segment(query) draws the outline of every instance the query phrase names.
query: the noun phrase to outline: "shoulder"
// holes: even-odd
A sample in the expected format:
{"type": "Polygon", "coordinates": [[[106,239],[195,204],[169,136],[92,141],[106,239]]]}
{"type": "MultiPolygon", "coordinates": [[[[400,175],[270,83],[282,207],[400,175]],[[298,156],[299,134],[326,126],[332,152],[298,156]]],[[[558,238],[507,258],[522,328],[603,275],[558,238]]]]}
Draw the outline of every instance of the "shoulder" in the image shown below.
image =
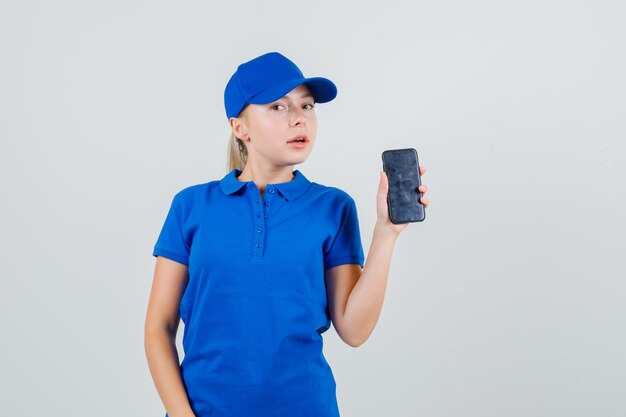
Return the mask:
{"type": "Polygon", "coordinates": [[[209,189],[218,185],[219,182],[215,180],[216,181],[212,181],[206,182],[189,185],[179,189],[175,194],[176,197],[183,198],[189,198],[194,196],[198,194],[201,194],[205,192],[209,189]]]}
{"type": "Polygon", "coordinates": [[[179,205],[184,209],[189,209],[196,204],[200,202],[206,201],[208,196],[215,192],[219,187],[219,180],[211,180],[211,181],[189,185],[180,188],[174,193],[173,202],[179,205]]]}
{"type": "Polygon", "coordinates": [[[311,182],[311,188],[314,194],[318,197],[336,204],[344,205],[345,204],[355,204],[353,197],[346,191],[338,187],[325,185],[314,182],[311,182]]]}

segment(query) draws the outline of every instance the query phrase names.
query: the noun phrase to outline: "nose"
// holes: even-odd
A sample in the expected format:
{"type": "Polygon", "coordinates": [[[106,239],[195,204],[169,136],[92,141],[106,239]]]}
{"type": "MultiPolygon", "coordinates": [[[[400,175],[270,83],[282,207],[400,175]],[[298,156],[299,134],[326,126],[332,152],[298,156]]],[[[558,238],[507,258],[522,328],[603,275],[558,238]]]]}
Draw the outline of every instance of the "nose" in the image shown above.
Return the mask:
{"type": "Polygon", "coordinates": [[[301,108],[295,106],[290,109],[290,124],[293,126],[301,125],[305,122],[306,118],[304,114],[304,110],[301,108]]]}

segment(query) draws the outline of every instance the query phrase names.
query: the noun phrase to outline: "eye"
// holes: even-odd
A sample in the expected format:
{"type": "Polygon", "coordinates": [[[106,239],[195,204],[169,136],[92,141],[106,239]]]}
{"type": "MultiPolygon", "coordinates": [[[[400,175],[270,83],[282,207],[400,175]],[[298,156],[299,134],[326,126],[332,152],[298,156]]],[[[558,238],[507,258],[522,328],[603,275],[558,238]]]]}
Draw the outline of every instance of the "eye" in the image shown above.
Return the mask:
{"type": "Polygon", "coordinates": [[[311,106],[307,109],[313,109],[315,107],[314,104],[310,103],[305,104],[305,107],[308,106],[311,106]]]}
{"type": "Polygon", "coordinates": [[[280,107],[284,107],[280,104],[276,104],[271,106],[272,109],[275,109],[278,110],[275,108],[280,107]]]}

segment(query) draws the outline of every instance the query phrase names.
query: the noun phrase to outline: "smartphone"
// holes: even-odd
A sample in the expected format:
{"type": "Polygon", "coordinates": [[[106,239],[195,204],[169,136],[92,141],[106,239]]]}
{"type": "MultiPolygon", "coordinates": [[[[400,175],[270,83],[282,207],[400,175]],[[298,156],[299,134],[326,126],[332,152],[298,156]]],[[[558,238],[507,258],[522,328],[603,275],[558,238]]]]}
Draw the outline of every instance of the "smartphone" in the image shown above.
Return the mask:
{"type": "Polygon", "coordinates": [[[425,218],[425,209],[423,205],[418,199],[422,197],[422,193],[417,189],[421,184],[417,151],[412,148],[387,150],[382,153],[383,169],[388,178],[388,188],[387,201],[389,212],[389,216],[392,223],[397,224],[416,222],[422,222],[425,218]]]}

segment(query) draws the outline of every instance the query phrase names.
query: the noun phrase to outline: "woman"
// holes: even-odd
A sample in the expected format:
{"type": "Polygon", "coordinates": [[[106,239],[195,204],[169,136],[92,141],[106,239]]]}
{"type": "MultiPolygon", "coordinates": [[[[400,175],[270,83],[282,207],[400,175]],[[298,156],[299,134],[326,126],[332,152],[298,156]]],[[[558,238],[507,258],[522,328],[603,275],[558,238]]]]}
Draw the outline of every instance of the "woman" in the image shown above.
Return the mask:
{"type": "MultiPolygon", "coordinates": [[[[186,187],[174,197],[153,253],[157,260],[145,326],[145,348],[150,370],[168,417],[262,417],[266,416],[339,417],[334,376],[322,353],[322,335],[332,323],[341,339],[351,346],[359,346],[370,336],[381,311],[394,241],[407,224],[395,225],[389,219],[386,200],[387,178],[382,170],[377,197],[377,222],[366,264],[363,254],[355,202],[345,191],[309,181],[294,165],[303,163],[311,152],[318,132],[314,104],[328,102],[336,97],[336,87],[328,78],[306,78],[293,62],[277,52],[270,52],[240,65],[227,84],[224,96],[226,115],[231,127],[230,172],[221,179],[186,187]],[[183,342],[185,357],[179,366],[175,340],[180,319],[185,323],[183,342]]],[[[427,207],[429,199],[422,197],[421,202],[427,207]]],[[[423,184],[419,191],[427,192],[423,184]]]]}

